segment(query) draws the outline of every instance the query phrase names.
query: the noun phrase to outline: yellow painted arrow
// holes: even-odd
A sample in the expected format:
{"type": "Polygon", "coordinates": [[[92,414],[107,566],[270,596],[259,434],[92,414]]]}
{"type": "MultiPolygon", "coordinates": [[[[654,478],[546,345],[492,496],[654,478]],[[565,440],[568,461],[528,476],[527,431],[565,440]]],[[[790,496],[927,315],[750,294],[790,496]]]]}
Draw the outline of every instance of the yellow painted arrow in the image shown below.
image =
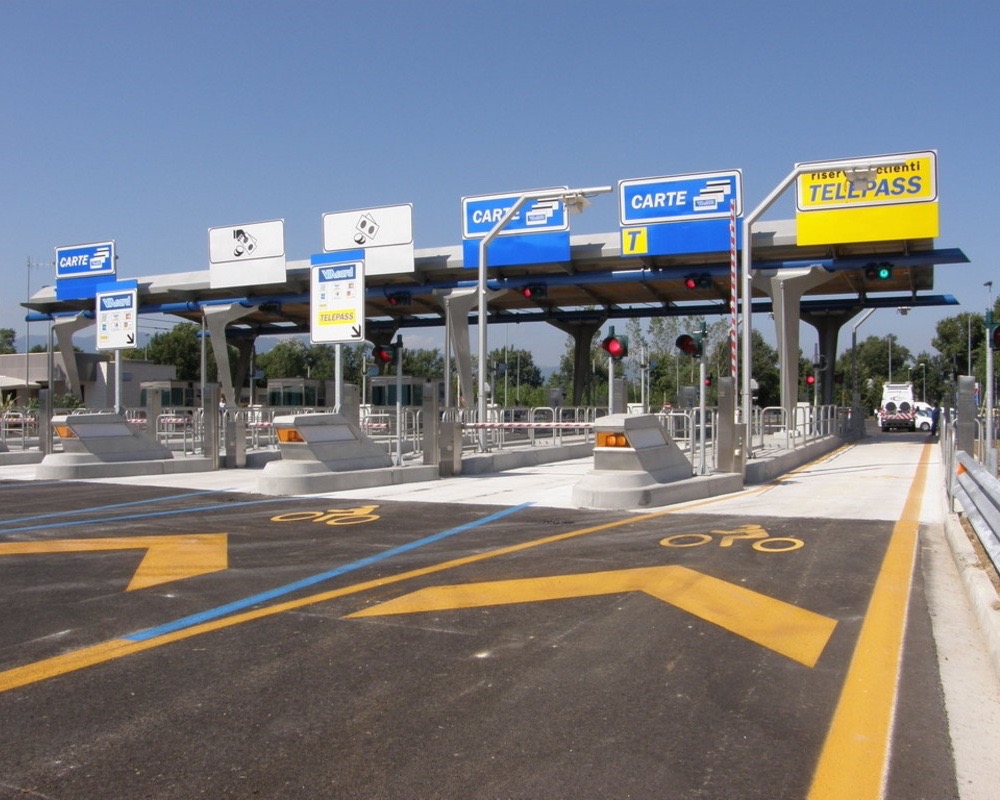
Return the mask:
{"type": "Polygon", "coordinates": [[[678,565],[429,587],[348,615],[352,618],[437,611],[573,598],[641,591],[809,667],[815,666],[837,624],[836,620],[678,565]]]}
{"type": "Polygon", "coordinates": [[[63,540],[0,543],[0,556],[17,555],[88,552],[145,549],[147,551],[126,590],[131,591],[226,569],[228,565],[227,533],[204,534],[63,540]]]}

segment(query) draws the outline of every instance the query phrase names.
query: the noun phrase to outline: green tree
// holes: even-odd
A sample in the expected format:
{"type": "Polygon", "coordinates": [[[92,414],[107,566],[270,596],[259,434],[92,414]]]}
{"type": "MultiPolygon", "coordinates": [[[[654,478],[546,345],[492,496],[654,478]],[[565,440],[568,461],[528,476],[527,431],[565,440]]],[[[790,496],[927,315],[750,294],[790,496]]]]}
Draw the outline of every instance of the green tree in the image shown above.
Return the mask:
{"type": "Polygon", "coordinates": [[[275,379],[282,378],[305,378],[315,362],[315,355],[309,353],[308,347],[300,338],[288,338],[277,343],[270,350],[255,357],[255,368],[262,370],[267,378],[275,379]]]}
{"type": "Polygon", "coordinates": [[[160,364],[170,364],[176,368],[176,377],[181,380],[196,380],[200,378],[200,344],[199,337],[200,327],[191,322],[183,322],[168,331],[155,334],[149,341],[145,349],[147,360],[160,364]]]}
{"type": "MultiPolygon", "coordinates": [[[[123,358],[148,360],[152,363],[174,365],[177,379],[189,381],[201,380],[201,353],[200,326],[190,322],[182,322],[167,331],[156,334],[150,339],[145,348],[123,351],[123,358]]],[[[212,347],[208,345],[206,352],[207,381],[216,381],[218,374],[212,347]]],[[[235,361],[237,354],[236,348],[229,347],[231,363],[235,361]]]]}
{"type": "Polygon", "coordinates": [[[444,359],[442,353],[436,349],[409,349],[403,348],[403,374],[428,380],[439,380],[443,378],[444,372],[444,359]]]}
{"type": "Polygon", "coordinates": [[[15,345],[16,336],[13,328],[0,328],[0,354],[11,354],[16,352],[15,345]]]}

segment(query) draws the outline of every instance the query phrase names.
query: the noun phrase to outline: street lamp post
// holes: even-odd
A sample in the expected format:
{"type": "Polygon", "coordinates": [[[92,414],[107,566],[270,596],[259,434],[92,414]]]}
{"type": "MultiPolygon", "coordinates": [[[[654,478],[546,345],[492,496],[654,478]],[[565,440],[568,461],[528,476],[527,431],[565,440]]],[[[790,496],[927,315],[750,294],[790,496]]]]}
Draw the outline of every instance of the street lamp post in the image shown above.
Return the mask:
{"type": "Polygon", "coordinates": [[[892,353],[892,348],[894,335],[890,333],[887,338],[888,340],[888,378],[887,382],[893,382],[892,353]]]}
{"type": "Polygon", "coordinates": [[[742,227],[741,282],[743,320],[742,324],[741,373],[742,392],[741,407],[742,422],[745,427],[744,450],[749,453],[751,438],[751,369],[752,299],[751,295],[752,263],[752,227],[796,180],[805,173],[820,171],[841,171],[855,179],[867,181],[869,174],[880,167],[897,165],[902,162],[899,156],[873,158],[797,164],[793,170],[772,190],[756,208],[744,217],[742,227]]]}
{"type": "Polygon", "coordinates": [[[922,370],[922,383],[921,398],[921,402],[926,402],[926,364],[922,362],[916,366],[922,370]]]}
{"type": "Polygon", "coordinates": [[[852,372],[852,418],[858,419],[859,430],[863,430],[863,423],[859,422],[864,418],[861,412],[856,349],[857,345],[857,330],[877,309],[873,308],[867,310],[858,322],[853,325],[852,332],[851,362],[852,372]]]}
{"type": "MultiPolygon", "coordinates": [[[[562,202],[570,209],[581,211],[589,204],[587,198],[613,191],[611,185],[578,189],[552,189],[538,190],[522,193],[506,211],[489,232],[479,242],[478,284],[477,292],[478,300],[478,382],[477,423],[486,423],[487,402],[486,397],[486,367],[488,343],[487,328],[487,256],[489,244],[497,237],[526,204],[531,201],[557,200],[562,202]]],[[[486,428],[480,428],[479,445],[481,452],[486,450],[486,428]]]]}

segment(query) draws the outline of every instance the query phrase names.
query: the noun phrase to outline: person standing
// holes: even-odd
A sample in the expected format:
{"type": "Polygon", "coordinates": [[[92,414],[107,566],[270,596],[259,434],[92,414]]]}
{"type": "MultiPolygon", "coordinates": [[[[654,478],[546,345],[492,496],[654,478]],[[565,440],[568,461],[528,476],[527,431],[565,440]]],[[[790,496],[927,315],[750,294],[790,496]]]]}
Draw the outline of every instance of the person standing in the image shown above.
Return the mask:
{"type": "Polygon", "coordinates": [[[931,428],[930,433],[932,437],[937,436],[941,410],[938,401],[935,401],[931,413],[931,428]]]}

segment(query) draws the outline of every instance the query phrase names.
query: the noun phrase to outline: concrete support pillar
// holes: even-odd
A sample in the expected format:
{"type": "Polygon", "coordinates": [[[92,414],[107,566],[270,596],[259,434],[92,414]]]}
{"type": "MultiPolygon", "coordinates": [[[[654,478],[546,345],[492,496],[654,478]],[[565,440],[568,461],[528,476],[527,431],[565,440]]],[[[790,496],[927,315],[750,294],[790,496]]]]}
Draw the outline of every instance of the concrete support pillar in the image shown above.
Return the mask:
{"type": "MultiPolygon", "coordinates": [[[[79,369],[73,346],[72,338],[74,333],[95,324],[95,319],[86,317],[82,313],[76,317],[57,319],[52,324],[52,329],[58,343],[58,348],[62,356],[67,382],[72,393],[82,400],[82,393],[79,369]]],[[[51,391],[54,387],[49,387],[51,397],[51,391]]]]}
{"type": "Polygon", "coordinates": [[[594,334],[602,327],[607,320],[606,315],[599,319],[568,322],[549,321],[552,326],[573,337],[574,343],[574,358],[572,400],[571,405],[578,407],[582,405],[585,392],[590,388],[593,380],[593,373],[591,361],[592,356],[591,351],[594,334]]]}
{"type": "MultiPolygon", "coordinates": [[[[237,339],[231,343],[237,348],[237,361],[232,370],[234,388],[236,388],[236,393],[229,402],[238,405],[243,387],[247,385],[250,371],[256,336],[237,339]]],[[[252,393],[248,404],[253,405],[252,393]]]]}
{"type": "MultiPolygon", "coordinates": [[[[446,316],[446,335],[450,334],[451,354],[457,362],[459,391],[461,398],[461,406],[467,408],[475,408],[475,383],[473,379],[473,368],[469,316],[472,309],[478,305],[477,287],[452,290],[441,294],[446,316]]],[[[450,362],[446,351],[445,378],[450,388],[450,362]]],[[[487,300],[498,295],[496,291],[487,291],[487,300]]]]}
{"type": "Polygon", "coordinates": [[[809,311],[801,314],[802,319],[816,329],[819,343],[819,354],[825,363],[823,368],[818,374],[821,393],[821,403],[829,405],[837,402],[836,389],[834,382],[836,357],[838,346],[839,332],[842,327],[862,310],[861,306],[848,309],[813,313],[809,311]]]}
{"type": "Polygon", "coordinates": [[[798,400],[798,376],[800,309],[801,297],[806,291],[827,281],[832,276],[820,266],[813,266],[799,269],[761,270],[756,272],[753,278],[754,286],[769,295],[772,301],[778,345],[781,386],[781,403],[790,424],[794,418],[794,409],[798,400]]]}
{"type": "Polygon", "coordinates": [[[232,367],[230,363],[225,331],[228,324],[249,314],[256,309],[257,305],[246,306],[240,303],[233,303],[214,306],[208,306],[204,308],[205,321],[210,334],[210,339],[217,366],[219,382],[227,403],[234,404],[238,403],[238,396],[236,392],[232,367]]]}

